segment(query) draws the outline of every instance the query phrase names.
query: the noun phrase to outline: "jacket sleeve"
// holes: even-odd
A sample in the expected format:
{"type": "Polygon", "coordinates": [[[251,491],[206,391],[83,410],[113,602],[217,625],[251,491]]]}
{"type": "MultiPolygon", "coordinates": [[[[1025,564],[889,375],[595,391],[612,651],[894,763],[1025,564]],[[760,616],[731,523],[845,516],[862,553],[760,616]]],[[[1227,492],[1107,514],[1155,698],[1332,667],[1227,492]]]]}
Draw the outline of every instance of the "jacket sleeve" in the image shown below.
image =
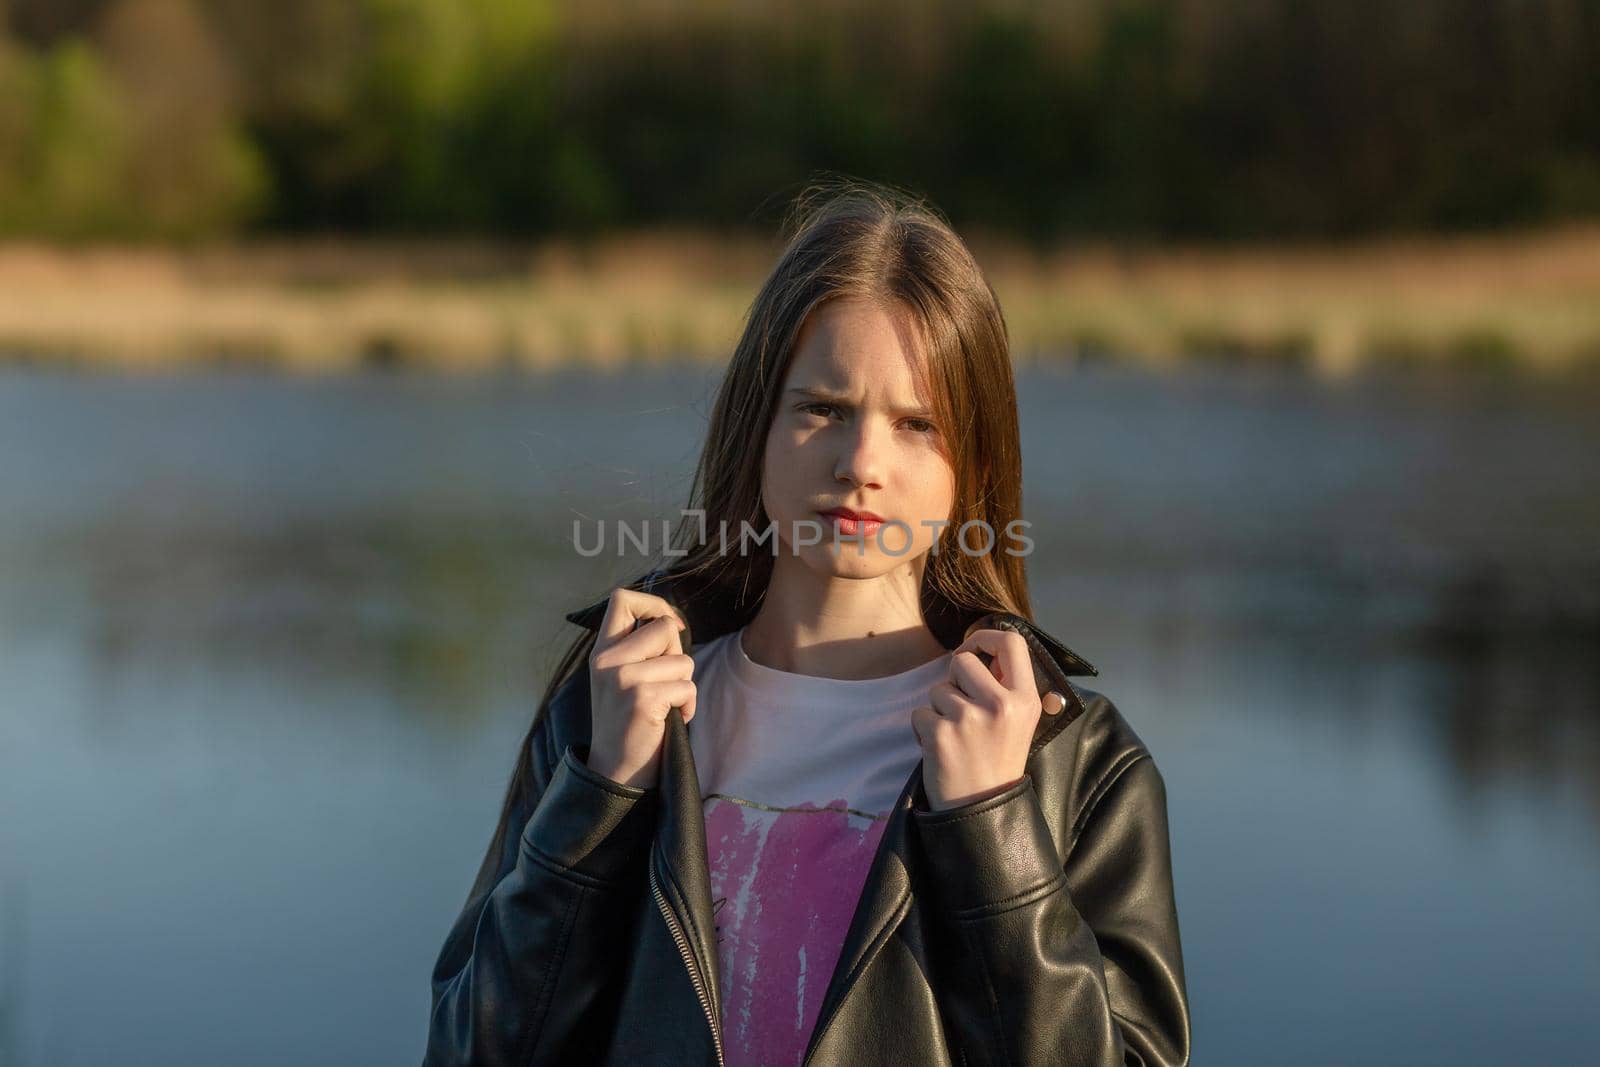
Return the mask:
{"type": "Polygon", "coordinates": [[[920,839],[939,876],[933,907],[964,958],[944,961],[940,999],[953,1042],[960,1042],[968,1064],[1139,1065],[1178,1067],[1190,1061],[1190,1025],[1171,872],[1164,782],[1148,752],[1139,752],[1115,765],[1093,792],[1063,865],[1029,776],[998,795],[944,812],[913,811],[920,839]]]}
{"type": "MultiPolygon", "coordinates": [[[[431,976],[432,1007],[424,1066],[567,1063],[607,1030],[598,1020],[626,960],[627,924],[618,920],[638,909],[617,905],[620,896],[642,891],[645,881],[644,858],[653,832],[656,789],[625,786],[587,768],[585,746],[567,746],[552,768],[536,756],[529,799],[515,814],[520,833],[509,832],[492,888],[469,899],[447,935],[431,976]]],[[[545,753],[550,744],[540,724],[530,750],[545,753]]]]}

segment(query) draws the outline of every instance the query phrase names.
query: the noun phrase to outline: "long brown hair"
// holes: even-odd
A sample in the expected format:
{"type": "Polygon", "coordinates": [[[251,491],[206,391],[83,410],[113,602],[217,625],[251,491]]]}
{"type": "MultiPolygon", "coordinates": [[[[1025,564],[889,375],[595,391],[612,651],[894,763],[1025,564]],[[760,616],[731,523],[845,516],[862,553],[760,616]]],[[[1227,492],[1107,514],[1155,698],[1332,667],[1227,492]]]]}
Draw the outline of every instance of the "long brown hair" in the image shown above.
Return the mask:
{"type": "MultiPolygon", "coordinates": [[[[955,509],[924,572],[920,599],[928,624],[948,642],[967,619],[991,611],[1008,611],[1032,620],[1023,555],[1009,552],[1008,525],[1022,518],[1020,441],[1007,329],[995,294],[966,246],[943,216],[925,200],[894,188],[847,179],[817,181],[798,196],[785,222],[786,246],[753,302],[716,398],[690,494],[689,511],[673,534],[671,563],[659,562],[629,586],[639,588],[664,574],[693,590],[695,604],[730,631],[753,619],[772,573],[773,555],[766,551],[723,552],[718,532],[725,521],[732,544],[745,521],[757,532],[768,529],[760,485],[765,442],[802,323],[822,302],[846,295],[866,298],[908,313],[925,351],[930,403],[956,477],[955,509]],[[971,537],[958,546],[961,525],[979,519],[993,532],[992,551],[979,555],[971,537]]],[[[527,805],[534,730],[557,689],[586,665],[595,635],[587,631],[573,642],[546,687],[519,755],[497,829],[478,874],[474,895],[491,890],[513,817],[527,805]]]]}

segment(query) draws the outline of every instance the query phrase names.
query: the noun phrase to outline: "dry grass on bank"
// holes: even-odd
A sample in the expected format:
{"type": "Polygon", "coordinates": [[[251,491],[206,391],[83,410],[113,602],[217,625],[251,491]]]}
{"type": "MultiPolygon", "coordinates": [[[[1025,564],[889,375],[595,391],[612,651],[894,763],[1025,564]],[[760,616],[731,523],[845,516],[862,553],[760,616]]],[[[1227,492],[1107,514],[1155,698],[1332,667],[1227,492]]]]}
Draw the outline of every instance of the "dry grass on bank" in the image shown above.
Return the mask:
{"type": "MultiPolygon", "coordinates": [[[[136,371],[245,363],[313,374],[396,364],[452,372],[725,359],[776,246],[764,241],[656,231],[589,242],[514,246],[473,243],[268,243],[186,249],[0,245],[0,359],[136,371]]],[[[1291,362],[1332,378],[1372,365],[1436,364],[1556,374],[1600,368],[1600,230],[1598,226],[1508,236],[1392,241],[1349,246],[1125,249],[1083,245],[1040,256],[1000,242],[973,242],[1006,311],[1019,361],[1103,357],[1166,365],[1189,359],[1222,358],[1291,362]]]]}

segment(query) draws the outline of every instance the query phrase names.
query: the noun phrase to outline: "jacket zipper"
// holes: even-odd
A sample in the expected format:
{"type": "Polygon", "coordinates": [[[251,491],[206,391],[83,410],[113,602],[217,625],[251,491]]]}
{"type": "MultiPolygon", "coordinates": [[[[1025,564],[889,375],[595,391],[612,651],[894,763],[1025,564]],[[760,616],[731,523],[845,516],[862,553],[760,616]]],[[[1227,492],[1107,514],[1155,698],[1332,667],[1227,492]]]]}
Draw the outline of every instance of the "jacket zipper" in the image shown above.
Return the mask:
{"type": "Polygon", "coordinates": [[[649,879],[651,890],[686,967],[712,1033],[719,1067],[724,1064],[724,1055],[719,1026],[712,1008],[704,980],[692,956],[686,936],[671,909],[660,886],[653,856],[649,866],[649,879]]]}

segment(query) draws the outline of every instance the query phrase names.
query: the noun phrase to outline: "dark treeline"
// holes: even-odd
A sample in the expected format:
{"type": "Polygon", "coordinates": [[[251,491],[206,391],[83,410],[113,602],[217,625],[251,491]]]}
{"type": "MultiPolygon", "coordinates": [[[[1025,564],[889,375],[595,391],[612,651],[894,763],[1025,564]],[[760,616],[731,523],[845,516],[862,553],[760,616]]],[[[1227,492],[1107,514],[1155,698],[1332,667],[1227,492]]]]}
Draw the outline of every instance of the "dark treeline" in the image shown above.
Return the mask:
{"type": "Polygon", "coordinates": [[[0,0],[0,232],[54,236],[168,236],[321,230],[529,235],[654,224],[767,225],[789,195],[817,171],[838,171],[902,184],[930,193],[959,223],[995,227],[1034,240],[1086,234],[1226,238],[1464,229],[1600,216],[1600,0],[1091,0],[1062,4],[913,0],[892,3],[566,0],[0,0]]]}

